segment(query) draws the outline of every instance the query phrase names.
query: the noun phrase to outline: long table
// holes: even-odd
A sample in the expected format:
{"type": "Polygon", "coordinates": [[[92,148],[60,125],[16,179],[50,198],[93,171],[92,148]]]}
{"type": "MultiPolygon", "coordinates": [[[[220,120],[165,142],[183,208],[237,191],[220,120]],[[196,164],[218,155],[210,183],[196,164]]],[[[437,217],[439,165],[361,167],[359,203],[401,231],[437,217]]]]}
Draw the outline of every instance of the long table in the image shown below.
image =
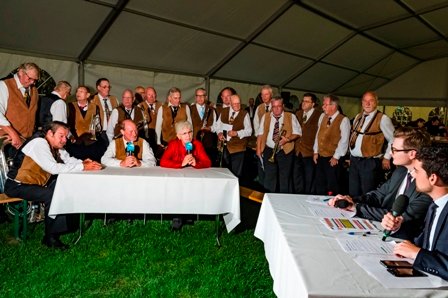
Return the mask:
{"type": "Polygon", "coordinates": [[[365,272],[353,259],[354,255],[345,253],[340,247],[333,232],[328,229],[315,217],[310,215],[308,208],[307,195],[265,194],[261,208],[255,232],[255,236],[263,241],[271,275],[274,281],[274,292],[279,297],[448,297],[448,291],[429,289],[386,289],[376,280],[365,272]]]}
{"type": "Polygon", "coordinates": [[[238,180],[228,169],[220,168],[198,169],[191,168],[177,169],[170,169],[157,167],[149,168],[119,168],[109,167],[99,171],[90,171],[59,174],[50,208],[49,215],[53,217],[59,214],[88,213],[172,214],[190,214],[213,215],[224,214],[223,218],[228,232],[234,229],[240,222],[239,186],[238,180]]]}

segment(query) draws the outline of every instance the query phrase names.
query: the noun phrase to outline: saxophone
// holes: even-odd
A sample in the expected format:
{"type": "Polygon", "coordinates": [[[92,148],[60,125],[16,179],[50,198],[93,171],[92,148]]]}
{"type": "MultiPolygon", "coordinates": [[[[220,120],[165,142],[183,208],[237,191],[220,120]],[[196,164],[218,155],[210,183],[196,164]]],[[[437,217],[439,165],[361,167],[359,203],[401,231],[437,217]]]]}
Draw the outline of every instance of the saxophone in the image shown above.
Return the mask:
{"type": "Polygon", "coordinates": [[[276,142],[271,156],[268,160],[269,162],[274,163],[275,163],[275,155],[278,153],[280,144],[279,146],[279,144],[282,136],[283,136],[287,133],[286,132],[283,128],[284,124],[283,122],[280,131],[279,136],[276,142]]]}

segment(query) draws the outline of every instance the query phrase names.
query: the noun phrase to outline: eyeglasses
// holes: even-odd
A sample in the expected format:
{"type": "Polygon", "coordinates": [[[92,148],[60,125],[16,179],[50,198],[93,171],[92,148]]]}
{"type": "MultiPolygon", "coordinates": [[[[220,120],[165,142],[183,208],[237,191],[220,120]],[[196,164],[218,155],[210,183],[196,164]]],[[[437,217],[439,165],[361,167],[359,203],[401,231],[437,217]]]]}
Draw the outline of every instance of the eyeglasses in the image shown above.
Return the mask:
{"type": "Polygon", "coordinates": [[[302,103],[314,103],[312,101],[304,100],[303,99],[302,103]]]}
{"type": "Polygon", "coordinates": [[[25,76],[26,76],[28,80],[35,82],[38,81],[38,78],[34,78],[32,77],[24,70],[23,72],[25,76]]]}
{"type": "Polygon", "coordinates": [[[417,150],[415,149],[399,149],[392,147],[391,146],[391,151],[392,153],[401,152],[410,152],[408,151],[417,150]]]}
{"type": "Polygon", "coordinates": [[[194,95],[197,97],[204,97],[207,95],[199,94],[194,95]]]}
{"type": "Polygon", "coordinates": [[[183,132],[185,133],[180,133],[180,135],[185,136],[186,135],[193,134],[193,131],[189,130],[191,131],[183,132]]]}

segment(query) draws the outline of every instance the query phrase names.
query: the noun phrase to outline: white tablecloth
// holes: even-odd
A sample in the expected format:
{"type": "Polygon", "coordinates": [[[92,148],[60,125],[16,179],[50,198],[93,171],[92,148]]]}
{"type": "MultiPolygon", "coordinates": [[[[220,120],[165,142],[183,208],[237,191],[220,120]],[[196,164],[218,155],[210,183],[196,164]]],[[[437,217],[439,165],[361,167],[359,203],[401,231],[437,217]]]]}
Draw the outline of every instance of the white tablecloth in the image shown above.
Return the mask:
{"type": "Polygon", "coordinates": [[[219,168],[199,169],[190,168],[178,169],[170,169],[157,167],[151,168],[115,168],[111,167],[95,172],[91,171],[59,174],[49,214],[54,217],[58,214],[83,213],[135,213],[139,214],[148,213],[183,214],[206,214],[210,215],[223,214],[227,229],[229,232],[240,223],[239,187],[238,180],[228,169],[219,168]]]}
{"type": "Polygon", "coordinates": [[[279,297],[448,297],[448,291],[439,290],[393,289],[386,289],[354,262],[353,255],[343,252],[336,240],[334,232],[324,227],[318,218],[311,216],[308,210],[307,196],[299,195],[271,194],[265,194],[259,216],[255,232],[255,236],[264,242],[265,253],[269,264],[270,272],[274,281],[274,292],[279,297]]]}

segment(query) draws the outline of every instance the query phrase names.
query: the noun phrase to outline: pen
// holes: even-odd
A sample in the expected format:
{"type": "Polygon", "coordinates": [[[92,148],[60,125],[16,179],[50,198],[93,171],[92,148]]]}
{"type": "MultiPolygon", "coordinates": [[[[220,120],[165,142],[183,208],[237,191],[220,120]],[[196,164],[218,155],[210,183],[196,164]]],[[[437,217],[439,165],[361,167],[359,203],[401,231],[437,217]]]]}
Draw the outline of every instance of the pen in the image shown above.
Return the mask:
{"type": "Polygon", "coordinates": [[[331,199],[329,198],[325,199],[324,198],[323,202],[327,202],[331,199]]]}
{"type": "Polygon", "coordinates": [[[373,234],[369,231],[365,231],[367,232],[349,232],[346,234],[351,235],[360,235],[365,236],[373,234]]]}

